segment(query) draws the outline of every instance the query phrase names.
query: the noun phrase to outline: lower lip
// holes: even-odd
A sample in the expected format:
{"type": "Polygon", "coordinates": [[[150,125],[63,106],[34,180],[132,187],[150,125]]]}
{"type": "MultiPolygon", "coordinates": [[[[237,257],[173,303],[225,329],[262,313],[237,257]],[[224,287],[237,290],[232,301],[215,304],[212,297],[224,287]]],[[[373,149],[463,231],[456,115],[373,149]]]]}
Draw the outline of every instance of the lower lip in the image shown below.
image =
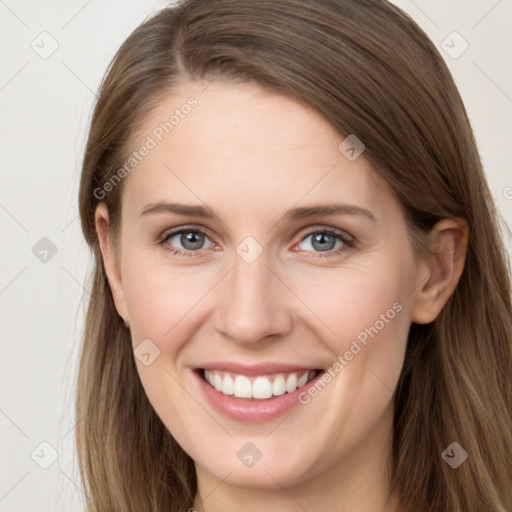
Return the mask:
{"type": "Polygon", "coordinates": [[[314,382],[322,376],[321,372],[304,386],[291,393],[286,393],[277,397],[262,401],[253,401],[249,399],[239,398],[221,393],[207,383],[202,377],[202,371],[194,371],[202,391],[213,408],[222,414],[232,419],[240,422],[255,423],[261,423],[275,419],[279,417],[300,404],[299,395],[311,386],[314,382]]]}

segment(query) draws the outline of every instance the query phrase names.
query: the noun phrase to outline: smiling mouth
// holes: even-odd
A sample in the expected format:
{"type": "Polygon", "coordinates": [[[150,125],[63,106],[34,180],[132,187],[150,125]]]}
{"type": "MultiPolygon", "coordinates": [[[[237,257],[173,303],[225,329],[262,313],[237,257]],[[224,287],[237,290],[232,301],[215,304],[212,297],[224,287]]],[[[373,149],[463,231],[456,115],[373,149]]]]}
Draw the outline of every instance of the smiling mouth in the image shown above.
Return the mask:
{"type": "Polygon", "coordinates": [[[306,385],[312,380],[320,374],[323,370],[311,370],[277,373],[278,374],[255,376],[249,376],[218,370],[209,370],[201,369],[199,372],[204,381],[217,391],[225,395],[237,398],[246,399],[251,399],[255,401],[269,400],[288,393],[292,393],[306,385]]]}

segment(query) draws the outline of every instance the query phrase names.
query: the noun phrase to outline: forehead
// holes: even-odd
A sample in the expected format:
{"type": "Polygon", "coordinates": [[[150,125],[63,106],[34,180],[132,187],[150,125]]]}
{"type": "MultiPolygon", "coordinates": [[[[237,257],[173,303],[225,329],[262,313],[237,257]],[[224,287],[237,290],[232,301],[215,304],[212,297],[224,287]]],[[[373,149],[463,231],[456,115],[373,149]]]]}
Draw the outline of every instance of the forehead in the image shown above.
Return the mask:
{"type": "Polygon", "coordinates": [[[215,202],[210,207],[231,207],[243,215],[266,208],[289,207],[294,203],[349,201],[375,205],[391,200],[389,187],[374,173],[364,155],[351,162],[339,148],[345,137],[341,135],[315,111],[286,96],[275,94],[252,84],[237,84],[216,81],[208,85],[204,83],[189,83],[162,99],[149,116],[145,119],[133,145],[134,150],[148,144],[151,148],[128,176],[123,202],[130,203],[130,209],[138,210],[148,203],[173,199],[197,202],[215,202]]]}

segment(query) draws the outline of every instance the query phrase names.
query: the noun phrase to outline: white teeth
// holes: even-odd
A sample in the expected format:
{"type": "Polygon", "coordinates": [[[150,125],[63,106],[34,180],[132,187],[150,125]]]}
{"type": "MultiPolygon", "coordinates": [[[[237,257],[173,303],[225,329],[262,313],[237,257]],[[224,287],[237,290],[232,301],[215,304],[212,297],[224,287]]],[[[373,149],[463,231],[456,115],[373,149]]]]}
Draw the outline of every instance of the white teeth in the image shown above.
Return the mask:
{"type": "Polygon", "coordinates": [[[234,393],[234,382],[231,376],[226,374],[223,380],[222,393],[228,395],[233,395],[234,393]]]}
{"type": "Polygon", "coordinates": [[[234,396],[242,398],[252,398],[252,386],[250,381],[246,376],[238,375],[234,382],[234,396]]]}
{"type": "Polygon", "coordinates": [[[223,387],[223,385],[222,381],[223,381],[222,377],[218,374],[214,374],[214,386],[217,391],[221,391],[223,387]]]}
{"type": "Polygon", "coordinates": [[[316,371],[307,371],[301,374],[293,372],[286,375],[279,374],[272,378],[264,376],[258,376],[252,380],[243,375],[235,375],[221,371],[211,370],[205,370],[204,375],[205,379],[212,387],[226,395],[233,395],[240,398],[253,398],[261,400],[269,399],[275,396],[281,396],[287,392],[291,393],[300,388],[315,377],[316,371]]]}
{"type": "Polygon", "coordinates": [[[309,372],[306,372],[298,379],[297,386],[299,388],[305,385],[308,379],[309,372]]]}
{"type": "Polygon", "coordinates": [[[266,399],[272,397],[272,385],[269,379],[262,377],[257,377],[254,382],[252,386],[252,394],[253,398],[262,399],[266,399]]]}
{"type": "Polygon", "coordinates": [[[285,387],[287,392],[290,393],[296,390],[297,388],[297,376],[295,373],[291,373],[287,378],[285,387]]]}
{"type": "Polygon", "coordinates": [[[272,385],[272,393],[274,396],[278,396],[283,395],[286,391],[285,384],[285,380],[283,376],[284,375],[278,375],[274,381],[272,385]]]}

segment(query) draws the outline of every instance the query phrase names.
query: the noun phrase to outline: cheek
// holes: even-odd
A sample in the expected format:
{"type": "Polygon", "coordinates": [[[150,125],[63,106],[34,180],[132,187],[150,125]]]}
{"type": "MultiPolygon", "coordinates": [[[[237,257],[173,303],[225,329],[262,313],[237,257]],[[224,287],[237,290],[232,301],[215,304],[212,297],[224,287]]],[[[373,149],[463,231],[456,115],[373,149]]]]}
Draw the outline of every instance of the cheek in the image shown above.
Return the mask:
{"type": "Polygon", "coordinates": [[[181,350],[193,333],[196,319],[201,309],[198,304],[207,289],[204,276],[201,278],[193,271],[167,266],[161,262],[155,264],[155,258],[140,253],[125,260],[123,279],[133,345],[136,357],[138,352],[150,352],[150,362],[146,365],[141,359],[136,360],[137,370],[146,395],[153,408],[169,431],[177,438],[184,449],[195,458],[200,457],[200,453],[196,453],[197,445],[193,440],[201,438],[201,428],[190,424],[190,418],[203,418],[204,411],[184,390],[188,377],[180,363],[181,350]],[[144,350],[137,350],[138,346],[145,346],[144,350]],[[189,411],[185,416],[182,411],[189,411]]]}
{"type": "Polygon", "coordinates": [[[367,265],[348,266],[338,269],[330,269],[321,275],[317,270],[304,272],[288,281],[295,294],[306,304],[309,311],[304,310],[303,318],[313,319],[308,323],[317,322],[326,342],[337,355],[349,349],[351,340],[358,339],[363,341],[376,331],[387,333],[402,324],[407,326],[411,297],[411,291],[414,281],[414,263],[390,257],[367,265]]]}
{"type": "Polygon", "coordinates": [[[124,270],[125,280],[123,276],[125,294],[132,332],[135,339],[139,337],[160,339],[167,338],[170,333],[179,323],[186,319],[187,314],[196,308],[201,299],[211,286],[207,277],[193,268],[177,267],[168,266],[155,256],[145,258],[141,257],[127,258],[124,270]]]}
{"type": "Polygon", "coordinates": [[[336,276],[319,280],[312,275],[308,278],[296,279],[294,285],[298,296],[303,297],[309,308],[314,314],[317,331],[323,333],[322,341],[332,354],[332,363],[330,367],[332,378],[326,386],[336,388],[336,393],[322,393],[319,402],[325,410],[333,411],[333,417],[342,409],[345,415],[352,415],[352,422],[346,422],[347,427],[357,425],[352,434],[356,436],[362,425],[370,425],[388,404],[401,372],[411,319],[412,297],[415,275],[414,259],[395,258],[390,254],[387,258],[374,259],[371,265],[346,268],[336,276]]]}
{"type": "MultiPolygon", "coordinates": [[[[380,259],[380,264],[348,268],[336,278],[322,280],[312,279],[296,280],[294,284],[297,293],[320,320],[315,320],[317,331],[323,333],[322,341],[332,353],[332,363],[328,369],[329,377],[303,398],[306,407],[312,407],[318,415],[322,414],[322,422],[317,428],[319,439],[329,439],[333,452],[323,460],[323,464],[331,463],[340,453],[364,441],[389,409],[402,367],[410,323],[411,289],[415,274],[413,259],[406,261],[390,257],[380,259]]],[[[297,420],[296,430],[305,426],[297,420]]]]}

